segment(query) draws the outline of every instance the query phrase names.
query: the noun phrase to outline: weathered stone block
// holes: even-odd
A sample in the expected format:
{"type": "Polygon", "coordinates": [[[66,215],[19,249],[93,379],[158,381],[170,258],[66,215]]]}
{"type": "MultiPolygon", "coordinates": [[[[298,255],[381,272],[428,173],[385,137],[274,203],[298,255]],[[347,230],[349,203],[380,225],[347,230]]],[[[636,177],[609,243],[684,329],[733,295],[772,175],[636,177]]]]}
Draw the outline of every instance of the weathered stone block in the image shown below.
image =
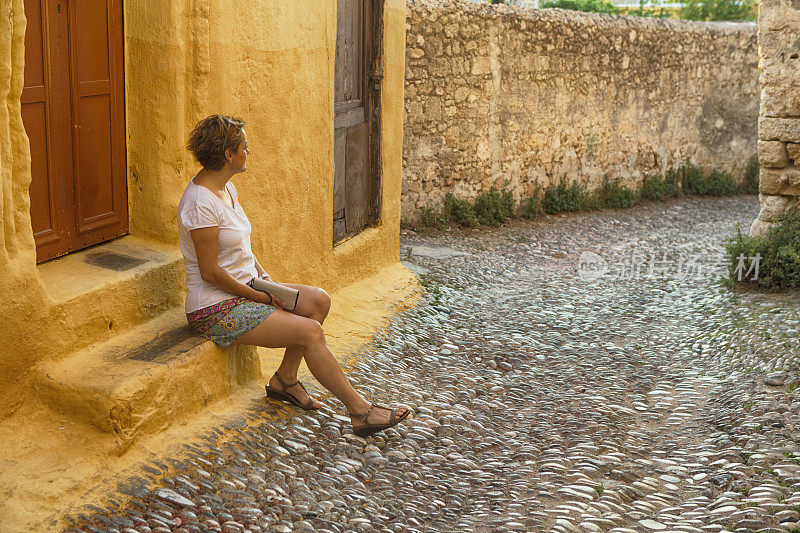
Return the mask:
{"type": "Polygon", "coordinates": [[[758,33],[758,43],[761,55],[768,58],[774,57],[779,54],[786,47],[787,41],[781,33],[776,31],[769,31],[765,30],[758,33]]]}
{"type": "Polygon", "coordinates": [[[774,8],[765,8],[762,3],[762,7],[759,14],[759,19],[760,33],[771,32],[792,33],[796,34],[800,28],[800,12],[795,8],[785,5],[774,8]]]}
{"type": "MultiPolygon", "coordinates": [[[[761,98],[761,112],[762,116],[783,118],[800,117],[800,87],[796,87],[788,86],[763,87],[761,98]]],[[[797,80],[800,81],[800,76],[797,80]]]]}
{"type": "Polygon", "coordinates": [[[788,196],[796,194],[800,191],[800,170],[792,168],[776,169],[765,168],[761,167],[759,181],[759,190],[762,194],[771,195],[784,195],[788,196]]]}
{"type": "Polygon", "coordinates": [[[760,74],[760,79],[762,87],[784,87],[793,86],[797,87],[800,76],[800,61],[796,58],[800,55],[800,51],[794,47],[788,48],[774,52],[778,55],[787,59],[780,61],[765,61],[760,74]]]}
{"type": "Polygon", "coordinates": [[[758,139],[766,141],[780,141],[800,143],[800,119],[788,118],[760,117],[758,124],[758,139]]]}
{"type": "Polygon", "coordinates": [[[800,158],[800,144],[788,143],[787,146],[788,157],[793,161],[798,161],[800,158]]]}
{"type": "Polygon", "coordinates": [[[759,213],[758,218],[766,222],[775,222],[785,210],[789,204],[791,198],[782,196],[759,194],[759,199],[761,208],[759,213]]]}
{"type": "Polygon", "coordinates": [[[774,225],[774,223],[761,220],[760,218],[756,218],[752,223],[748,234],[752,237],[758,237],[764,235],[768,230],[768,229],[774,225]]]}
{"type": "MultiPolygon", "coordinates": [[[[453,97],[456,103],[460,103],[466,100],[469,94],[469,90],[464,87],[460,87],[455,90],[453,97]]],[[[453,113],[455,115],[455,109],[453,113]]]]}
{"type": "Polygon", "coordinates": [[[475,57],[472,60],[471,74],[476,75],[484,75],[490,73],[490,65],[488,57],[475,57]]]}
{"type": "Polygon", "coordinates": [[[788,165],[789,161],[785,144],[780,141],[758,141],[758,154],[760,163],[767,167],[782,168],[788,165]]]}

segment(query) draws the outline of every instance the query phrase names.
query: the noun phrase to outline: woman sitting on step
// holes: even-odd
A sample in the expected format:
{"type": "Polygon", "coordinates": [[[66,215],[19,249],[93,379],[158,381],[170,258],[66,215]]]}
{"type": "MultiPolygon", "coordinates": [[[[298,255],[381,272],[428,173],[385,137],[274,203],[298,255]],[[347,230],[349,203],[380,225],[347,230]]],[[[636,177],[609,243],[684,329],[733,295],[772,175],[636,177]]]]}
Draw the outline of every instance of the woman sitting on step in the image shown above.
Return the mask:
{"type": "Polygon", "coordinates": [[[269,396],[286,401],[307,410],[319,409],[323,404],[311,398],[296,377],[303,357],[313,376],[346,406],[356,435],[365,436],[395,425],[408,416],[409,408],[402,406],[392,409],[369,402],[353,389],[327,345],[322,327],[331,303],[328,294],[320,288],[297,284],[283,284],[300,291],[294,311],[286,311],[284,302],[248,285],[256,277],[270,279],[251,251],[251,225],[239,202],[236,189],[230,181],[234,175],[244,172],[249,151],[243,121],[228,116],[212,115],[199,122],[191,133],[188,147],[202,168],[189,182],[178,205],[177,216],[180,248],[184,256],[187,290],[185,309],[190,327],[196,333],[224,347],[235,343],[273,348],[286,347],[282,363],[265,388],[269,396]]]}

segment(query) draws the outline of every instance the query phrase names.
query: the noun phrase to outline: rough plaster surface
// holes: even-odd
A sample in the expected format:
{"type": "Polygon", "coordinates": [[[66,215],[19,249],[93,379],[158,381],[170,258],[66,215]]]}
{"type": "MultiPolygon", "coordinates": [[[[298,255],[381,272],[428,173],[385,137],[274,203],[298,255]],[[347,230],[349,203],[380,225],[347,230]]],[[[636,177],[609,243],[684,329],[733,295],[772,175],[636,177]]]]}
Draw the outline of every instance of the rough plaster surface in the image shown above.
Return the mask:
{"type": "Polygon", "coordinates": [[[23,9],[23,0],[1,0],[0,5],[0,109],[0,230],[3,239],[0,248],[0,290],[3,295],[2,325],[0,329],[3,339],[0,345],[0,418],[23,403],[26,392],[25,382],[29,375],[31,353],[28,349],[28,336],[20,332],[35,333],[45,315],[43,307],[44,289],[37,279],[35,267],[35,248],[30,220],[28,189],[30,182],[30,161],[28,141],[23,128],[19,100],[22,90],[23,80],[25,19],[23,9]]]}
{"type": "MultiPolygon", "coordinates": [[[[239,417],[256,402],[264,402],[263,381],[251,381],[238,388],[236,394],[211,402],[191,417],[170,424],[159,434],[144,434],[121,453],[118,436],[72,417],[60,415],[47,408],[39,398],[30,398],[14,414],[0,422],[0,441],[4,443],[2,461],[6,468],[0,468],[0,531],[62,531],[68,527],[63,520],[88,504],[100,505],[107,499],[109,490],[118,487],[121,478],[144,475],[141,465],[160,457],[179,457],[187,451],[182,448],[185,443],[196,441],[211,428],[218,427],[239,417]]],[[[329,347],[338,358],[355,353],[360,346],[370,341],[375,330],[396,313],[416,304],[422,289],[414,276],[397,262],[332,293],[332,306],[324,326],[329,347]]],[[[270,373],[280,364],[283,349],[258,349],[260,367],[270,373]]],[[[299,378],[306,383],[314,379],[303,363],[299,378]]]]}
{"type": "Polygon", "coordinates": [[[603,173],[634,186],[645,174],[660,172],[685,160],[710,168],[716,166],[742,176],[747,160],[755,155],[759,91],[755,23],[701,23],[581,13],[554,9],[539,10],[447,0],[408,0],[404,159],[402,209],[403,220],[412,220],[427,202],[440,203],[448,190],[461,197],[471,197],[507,180],[517,197],[531,193],[535,181],[545,186],[561,177],[583,180],[590,188],[601,184],[603,173]]]}
{"type": "MultiPolygon", "coordinates": [[[[127,156],[130,232],[135,237],[177,247],[176,207],[184,187],[199,168],[185,148],[187,135],[198,119],[215,112],[244,117],[251,151],[247,171],[234,179],[253,228],[253,250],[274,280],[317,285],[331,292],[369,276],[385,266],[398,263],[402,143],[405,10],[404,0],[384,0],[384,76],[382,88],[382,224],[332,248],[333,141],[333,95],[337,5],[319,0],[305,3],[206,0],[157,2],[157,0],[124,1],[127,156]]],[[[0,250],[0,278],[4,320],[0,328],[0,421],[20,407],[32,393],[33,369],[67,357],[80,349],[136,326],[183,300],[182,272],[172,266],[68,300],[44,280],[37,266],[29,213],[30,156],[19,104],[23,81],[25,20],[22,0],[0,0],[0,217],[3,246],[0,250]]],[[[87,275],[85,269],[64,271],[67,276],[87,275]]]]}
{"type": "MultiPolygon", "coordinates": [[[[245,118],[251,152],[246,173],[238,175],[235,182],[253,228],[253,249],[260,261],[276,280],[323,286],[335,299],[326,327],[330,346],[338,353],[368,337],[402,296],[420,287],[413,276],[399,264],[399,240],[405,22],[404,0],[384,0],[384,75],[382,87],[382,223],[332,248],[333,138],[333,94],[337,4],[318,0],[304,3],[206,0],[156,2],[125,0],[126,146],[131,237],[123,239],[129,255],[160,257],[157,268],[145,268],[103,281],[75,255],[37,267],[29,212],[30,156],[19,105],[23,83],[25,19],[22,0],[0,0],[0,285],[3,319],[0,329],[0,435],[5,443],[2,460],[10,468],[0,469],[0,527],[16,531],[49,530],[66,505],[86,503],[85,488],[94,486],[100,498],[121,470],[129,472],[138,460],[167,449],[169,442],[183,442],[210,422],[206,412],[195,410],[184,426],[170,426],[171,438],[153,436],[175,421],[163,420],[143,433],[122,458],[114,434],[45,407],[49,398],[64,412],[60,399],[34,387],[36,377],[54,370],[80,366],[75,354],[86,346],[115,339],[183,302],[183,268],[169,255],[177,249],[176,206],[184,187],[198,168],[185,149],[186,137],[197,120],[211,113],[233,114],[245,118]]],[[[230,414],[251,399],[263,397],[262,367],[266,372],[277,366],[281,351],[249,349],[236,365],[248,367],[247,378],[229,399],[215,407],[230,414]]],[[[214,365],[194,358],[195,370],[222,373],[225,355],[212,345],[214,365]]],[[[157,415],[163,393],[146,392],[136,405],[157,415]]],[[[128,366],[120,365],[119,371],[141,389],[149,392],[148,375],[132,376],[128,366]]],[[[174,387],[170,401],[182,402],[181,387],[174,387]]]]}
{"type": "Polygon", "coordinates": [[[778,219],[785,209],[797,204],[796,196],[800,191],[800,169],[797,160],[800,155],[798,148],[800,141],[800,32],[800,4],[794,1],[764,0],[760,5],[758,36],[760,63],[761,100],[758,127],[758,151],[761,164],[760,181],[760,213],[751,225],[750,234],[756,236],[764,234],[778,219]]]}
{"type": "Polygon", "coordinates": [[[286,2],[233,3],[211,0],[172,4],[164,13],[153,0],[126,4],[128,56],[127,67],[129,189],[132,233],[176,243],[176,204],[189,179],[199,168],[185,149],[187,134],[198,120],[215,111],[244,118],[251,152],[247,172],[233,178],[253,227],[252,249],[272,277],[278,280],[319,285],[331,291],[365,276],[397,260],[402,153],[405,4],[403,0],[384,0],[384,77],[382,87],[382,225],[332,249],[333,173],[333,104],[336,25],[336,4],[317,0],[302,5],[286,2]]]}

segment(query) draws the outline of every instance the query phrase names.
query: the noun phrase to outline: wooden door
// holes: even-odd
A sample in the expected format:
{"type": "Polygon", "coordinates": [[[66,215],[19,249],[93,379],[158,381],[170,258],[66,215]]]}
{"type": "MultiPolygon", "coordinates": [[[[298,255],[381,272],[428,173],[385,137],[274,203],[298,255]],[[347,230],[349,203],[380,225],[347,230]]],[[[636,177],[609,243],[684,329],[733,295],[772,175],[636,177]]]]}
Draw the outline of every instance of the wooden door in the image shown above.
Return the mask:
{"type": "Polygon", "coordinates": [[[335,244],[357,233],[366,226],[378,224],[380,217],[380,182],[381,172],[380,141],[380,85],[382,77],[382,0],[337,0],[337,34],[335,60],[334,139],[334,163],[333,240],[335,244]]]}
{"type": "Polygon", "coordinates": [[[32,179],[30,189],[32,226],[37,247],[37,260],[42,261],[125,234],[128,229],[124,121],[122,0],[25,0],[26,19],[24,87],[21,100],[23,121],[30,142],[32,179]]]}

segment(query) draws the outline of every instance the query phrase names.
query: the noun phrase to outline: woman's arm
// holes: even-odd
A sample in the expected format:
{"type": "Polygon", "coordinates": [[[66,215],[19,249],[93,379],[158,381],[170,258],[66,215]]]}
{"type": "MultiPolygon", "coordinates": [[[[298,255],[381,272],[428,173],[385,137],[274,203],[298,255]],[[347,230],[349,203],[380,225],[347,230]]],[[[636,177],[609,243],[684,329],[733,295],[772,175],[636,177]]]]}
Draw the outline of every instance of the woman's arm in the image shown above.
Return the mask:
{"type": "Polygon", "coordinates": [[[257,302],[269,304],[272,300],[268,294],[254,289],[245,284],[239,282],[218,264],[218,234],[219,230],[217,226],[210,226],[189,231],[195,247],[201,278],[222,290],[231,294],[248,298],[257,302]]]}

